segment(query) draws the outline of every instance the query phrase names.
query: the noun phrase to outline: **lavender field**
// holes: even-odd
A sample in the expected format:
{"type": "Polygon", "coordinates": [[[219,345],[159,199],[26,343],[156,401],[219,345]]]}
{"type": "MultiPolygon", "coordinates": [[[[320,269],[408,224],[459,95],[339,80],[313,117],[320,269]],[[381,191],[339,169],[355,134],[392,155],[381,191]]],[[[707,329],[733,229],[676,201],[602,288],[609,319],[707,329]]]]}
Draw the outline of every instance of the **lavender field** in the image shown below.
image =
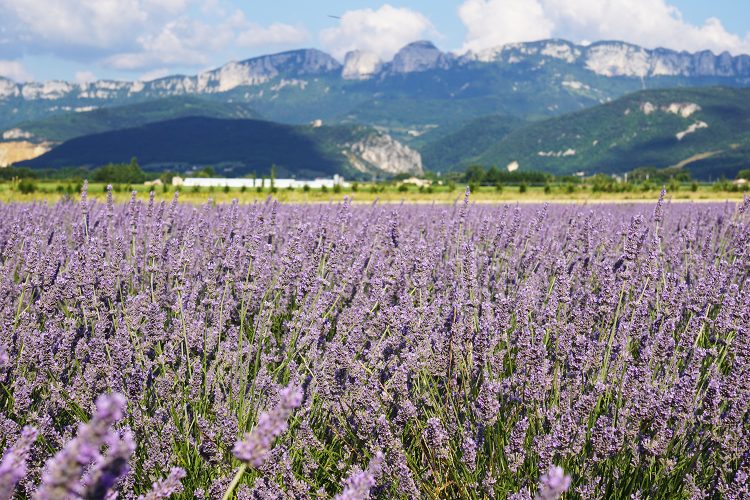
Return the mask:
{"type": "Polygon", "coordinates": [[[280,205],[272,201],[251,205],[195,205],[134,200],[124,205],[88,202],[85,191],[80,202],[0,205],[0,472],[0,498],[260,498],[515,498],[749,498],[750,457],[750,201],[721,204],[671,204],[667,199],[639,205],[473,205],[467,199],[454,205],[280,205]]]}

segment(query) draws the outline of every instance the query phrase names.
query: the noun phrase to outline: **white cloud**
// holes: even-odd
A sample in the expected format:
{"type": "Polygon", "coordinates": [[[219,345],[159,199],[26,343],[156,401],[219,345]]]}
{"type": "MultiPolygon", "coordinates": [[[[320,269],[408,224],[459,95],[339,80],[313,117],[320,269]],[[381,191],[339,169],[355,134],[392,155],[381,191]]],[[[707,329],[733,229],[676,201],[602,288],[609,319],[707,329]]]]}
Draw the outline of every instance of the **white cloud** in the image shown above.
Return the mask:
{"type": "Polygon", "coordinates": [[[250,47],[266,45],[283,45],[299,43],[303,43],[309,39],[309,33],[303,28],[281,23],[274,23],[267,27],[252,24],[237,35],[237,45],[244,47],[250,47]]]}
{"type": "Polygon", "coordinates": [[[170,75],[170,72],[168,68],[158,68],[153,70],[152,70],[142,74],[138,77],[138,81],[147,82],[159,79],[170,75]]]}
{"type": "Polygon", "coordinates": [[[549,38],[552,33],[553,23],[545,14],[543,7],[538,0],[465,0],[459,8],[459,17],[467,28],[467,34],[462,51],[471,50],[475,51],[514,42],[549,38]]]}
{"type": "Polygon", "coordinates": [[[74,77],[76,82],[80,84],[84,84],[96,81],[97,79],[95,74],[89,71],[80,71],[76,72],[74,77]]]}
{"type": "Polygon", "coordinates": [[[212,47],[222,46],[227,43],[226,34],[219,33],[217,37],[212,36],[208,27],[200,23],[192,21],[187,18],[181,18],[166,24],[157,32],[143,34],[136,39],[137,47],[134,51],[117,53],[104,59],[107,65],[122,70],[134,70],[151,69],[166,65],[188,64],[193,65],[205,65],[208,60],[207,54],[212,47]]]}
{"type": "Polygon", "coordinates": [[[684,20],[679,10],[666,0],[465,0],[459,8],[459,16],[468,30],[462,50],[487,48],[507,43],[557,37],[578,41],[583,40],[622,40],[652,48],[659,47],[693,51],[708,49],[718,52],[727,50],[733,53],[750,52],[750,35],[741,36],[727,31],[717,18],[709,18],[701,25],[692,24],[684,20]]]}
{"type": "Polygon", "coordinates": [[[273,46],[299,44],[309,39],[309,34],[302,28],[280,23],[264,26],[248,21],[240,10],[223,8],[230,3],[221,0],[0,0],[0,17],[5,35],[0,40],[0,57],[15,59],[24,54],[48,54],[64,58],[98,62],[107,67],[129,71],[146,71],[168,66],[205,67],[217,56],[238,47],[273,46]],[[196,14],[196,5],[201,15],[196,14]]]}
{"type": "Polygon", "coordinates": [[[0,13],[18,23],[17,28],[27,43],[52,44],[61,42],[65,45],[100,49],[127,42],[130,33],[139,30],[139,27],[161,13],[169,12],[151,2],[142,2],[138,0],[0,0],[0,13]]]}
{"type": "Polygon", "coordinates": [[[376,10],[364,9],[347,11],[341,17],[339,25],[322,31],[320,37],[322,43],[335,57],[342,58],[347,52],[357,49],[375,53],[382,59],[386,60],[390,58],[401,48],[408,43],[437,34],[431,23],[425,16],[418,12],[407,8],[399,8],[386,4],[376,10]]]}
{"type": "Polygon", "coordinates": [[[0,77],[8,78],[17,82],[21,82],[32,81],[33,79],[32,75],[28,72],[21,62],[17,61],[0,60],[0,77]]]}

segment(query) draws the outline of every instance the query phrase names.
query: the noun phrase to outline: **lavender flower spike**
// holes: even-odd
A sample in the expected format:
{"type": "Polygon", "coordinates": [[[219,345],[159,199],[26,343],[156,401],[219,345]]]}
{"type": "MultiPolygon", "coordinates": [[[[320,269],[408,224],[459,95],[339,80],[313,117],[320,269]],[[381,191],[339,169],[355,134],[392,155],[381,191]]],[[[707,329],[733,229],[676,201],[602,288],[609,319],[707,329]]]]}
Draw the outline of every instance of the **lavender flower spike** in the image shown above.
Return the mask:
{"type": "Polygon", "coordinates": [[[265,460],[268,452],[271,448],[274,438],[285,432],[287,428],[287,421],[291,414],[301,404],[303,394],[301,389],[290,385],[280,392],[278,405],[272,410],[261,414],[257,424],[251,433],[245,433],[245,438],[235,444],[233,451],[235,457],[253,467],[257,468],[261,466],[265,460]]]}
{"type": "Polygon", "coordinates": [[[100,456],[100,450],[105,443],[112,442],[110,434],[112,425],[122,418],[126,403],[125,397],[119,394],[101,395],[96,401],[96,412],[89,422],[80,426],[78,435],[67,443],[65,447],[47,462],[42,478],[42,483],[34,498],[38,500],[52,500],[83,496],[81,480],[83,469],[100,456]]]}
{"type": "Polygon", "coordinates": [[[540,478],[540,486],[539,491],[534,500],[557,500],[563,493],[567,491],[570,486],[571,480],[570,476],[566,475],[561,467],[557,466],[552,466],[549,471],[540,478]]]}
{"type": "Polygon", "coordinates": [[[122,438],[113,433],[109,437],[107,445],[107,456],[102,458],[98,463],[96,463],[90,476],[84,483],[86,486],[86,490],[85,494],[86,498],[104,498],[107,493],[115,486],[116,482],[130,470],[128,463],[136,448],[135,440],[132,432],[128,430],[123,434],[122,438]]]}
{"type": "Polygon", "coordinates": [[[375,456],[371,459],[367,469],[364,471],[357,469],[349,475],[345,482],[345,488],[342,493],[336,496],[334,500],[367,500],[370,496],[370,490],[376,483],[381,471],[382,463],[384,456],[382,452],[378,451],[375,456]]]}
{"type": "Polygon", "coordinates": [[[0,463],[0,499],[11,498],[16,485],[26,474],[28,461],[31,448],[37,436],[37,431],[34,427],[26,426],[23,430],[20,439],[11,447],[5,452],[0,463]]]}
{"type": "Polygon", "coordinates": [[[173,467],[170,472],[167,478],[153,483],[151,491],[145,495],[138,496],[138,500],[158,500],[168,498],[174,494],[182,491],[183,487],[181,481],[181,479],[185,477],[186,473],[182,468],[173,467]]]}

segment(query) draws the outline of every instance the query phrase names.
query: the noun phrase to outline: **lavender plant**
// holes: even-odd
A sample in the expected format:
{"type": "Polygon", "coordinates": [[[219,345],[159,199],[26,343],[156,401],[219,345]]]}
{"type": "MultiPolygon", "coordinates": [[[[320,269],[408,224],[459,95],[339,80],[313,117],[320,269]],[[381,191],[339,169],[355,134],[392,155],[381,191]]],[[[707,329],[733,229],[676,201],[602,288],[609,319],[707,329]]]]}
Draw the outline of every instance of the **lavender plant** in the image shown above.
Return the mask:
{"type": "Polygon", "coordinates": [[[0,205],[0,447],[0,496],[23,498],[486,498],[747,498],[750,463],[750,204],[672,204],[666,195],[653,205],[490,206],[464,202],[449,206],[280,205],[275,202],[197,206],[132,198],[128,204],[98,203],[84,194],[79,202],[0,205]]]}

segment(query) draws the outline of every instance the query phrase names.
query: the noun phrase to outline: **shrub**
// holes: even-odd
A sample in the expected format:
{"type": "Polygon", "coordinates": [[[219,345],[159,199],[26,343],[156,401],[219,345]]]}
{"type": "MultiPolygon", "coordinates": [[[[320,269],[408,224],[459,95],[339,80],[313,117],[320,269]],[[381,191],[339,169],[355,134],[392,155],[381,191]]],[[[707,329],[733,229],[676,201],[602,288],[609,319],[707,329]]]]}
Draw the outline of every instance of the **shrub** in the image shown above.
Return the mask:
{"type": "Polygon", "coordinates": [[[24,194],[29,194],[33,193],[37,191],[37,185],[33,180],[24,178],[20,180],[17,186],[18,191],[24,194]]]}

